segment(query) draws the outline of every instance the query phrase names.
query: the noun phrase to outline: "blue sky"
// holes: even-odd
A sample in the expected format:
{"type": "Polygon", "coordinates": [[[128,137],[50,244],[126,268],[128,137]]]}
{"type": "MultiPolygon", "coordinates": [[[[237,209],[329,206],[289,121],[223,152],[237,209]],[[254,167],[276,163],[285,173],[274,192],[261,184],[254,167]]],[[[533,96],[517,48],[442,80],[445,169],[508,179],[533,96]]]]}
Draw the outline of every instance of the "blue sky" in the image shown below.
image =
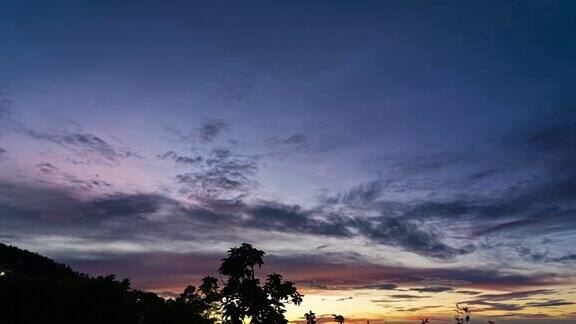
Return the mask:
{"type": "MultiPolygon", "coordinates": [[[[107,271],[129,276],[138,287],[166,292],[179,290],[208,270],[226,249],[245,240],[269,252],[275,266],[294,278],[309,295],[304,306],[327,311],[348,302],[351,317],[401,320],[422,315],[447,316],[451,309],[428,307],[439,303],[467,301],[485,316],[539,322],[574,318],[574,265],[576,177],[571,167],[576,158],[576,116],[573,86],[576,82],[575,5],[570,1],[196,1],[0,1],[0,240],[56,257],[92,274],[107,271]],[[397,289],[430,294],[416,306],[398,296],[397,289]],[[166,264],[139,272],[134,265],[144,257],[166,264]],[[505,306],[496,293],[525,292],[516,300],[505,306]],[[346,272],[319,271],[337,261],[346,272]],[[412,272],[418,280],[383,275],[412,272]],[[382,296],[387,296],[390,307],[383,307],[382,296]],[[341,300],[366,298],[366,303],[341,300]],[[476,294],[457,293],[473,289],[476,294]]],[[[291,318],[296,319],[307,310],[290,309],[291,318]]]]}

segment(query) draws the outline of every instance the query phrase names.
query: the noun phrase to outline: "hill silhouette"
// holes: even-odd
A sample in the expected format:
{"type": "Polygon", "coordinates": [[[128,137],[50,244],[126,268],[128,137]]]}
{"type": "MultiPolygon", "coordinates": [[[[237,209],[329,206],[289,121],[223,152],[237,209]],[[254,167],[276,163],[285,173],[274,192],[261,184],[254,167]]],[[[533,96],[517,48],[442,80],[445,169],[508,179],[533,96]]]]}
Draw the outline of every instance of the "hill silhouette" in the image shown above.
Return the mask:
{"type": "Polygon", "coordinates": [[[188,287],[183,295],[173,300],[166,300],[153,293],[130,289],[130,282],[126,279],[118,282],[113,275],[93,277],[73,270],[68,266],[54,261],[46,257],[12,246],[0,244],[0,322],[7,324],[46,323],[139,323],[215,323],[209,317],[203,304],[195,298],[195,287],[188,287]]]}
{"type": "Polygon", "coordinates": [[[0,243],[0,269],[5,270],[9,269],[15,274],[30,276],[39,276],[55,278],[70,277],[79,277],[83,274],[74,271],[68,266],[54,261],[51,259],[29,251],[20,249],[16,247],[7,245],[0,243]]]}

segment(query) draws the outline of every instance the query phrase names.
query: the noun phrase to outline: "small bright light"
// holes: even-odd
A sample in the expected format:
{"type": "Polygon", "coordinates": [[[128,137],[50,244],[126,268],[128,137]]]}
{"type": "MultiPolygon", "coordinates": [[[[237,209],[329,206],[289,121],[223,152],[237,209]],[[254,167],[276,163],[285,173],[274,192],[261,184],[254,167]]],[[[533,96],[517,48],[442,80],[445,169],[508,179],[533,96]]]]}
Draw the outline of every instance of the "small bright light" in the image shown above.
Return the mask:
{"type": "Polygon", "coordinates": [[[0,271],[0,276],[4,276],[6,273],[2,271],[1,273],[0,271]]]}

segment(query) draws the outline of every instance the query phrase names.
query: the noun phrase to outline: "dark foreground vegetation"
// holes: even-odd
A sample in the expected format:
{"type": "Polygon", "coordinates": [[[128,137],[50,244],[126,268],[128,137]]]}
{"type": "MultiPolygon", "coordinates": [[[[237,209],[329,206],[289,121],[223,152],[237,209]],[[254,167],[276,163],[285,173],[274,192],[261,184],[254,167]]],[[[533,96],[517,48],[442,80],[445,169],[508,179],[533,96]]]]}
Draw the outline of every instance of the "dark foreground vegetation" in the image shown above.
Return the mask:
{"type": "Polygon", "coordinates": [[[252,324],[283,324],[288,323],[284,316],[286,301],[298,304],[303,300],[292,282],[283,281],[280,274],[269,274],[262,285],[254,270],[262,266],[264,253],[247,244],[229,250],[219,269],[221,280],[211,277],[205,277],[199,287],[188,286],[180,296],[174,299],[164,299],[153,293],[132,289],[128,280],[117,281],[114,276],[94,277],[74,271],[69,267],[42,256],[10,246],[0,244],[0,323],[6,324],[43,323],[57,323],[61,324],[92,323],[182,324],[187,323],[201,324],[216,323],[216,318],[227,324],[241,324],[243,319],[249,318],[252,324]]]}

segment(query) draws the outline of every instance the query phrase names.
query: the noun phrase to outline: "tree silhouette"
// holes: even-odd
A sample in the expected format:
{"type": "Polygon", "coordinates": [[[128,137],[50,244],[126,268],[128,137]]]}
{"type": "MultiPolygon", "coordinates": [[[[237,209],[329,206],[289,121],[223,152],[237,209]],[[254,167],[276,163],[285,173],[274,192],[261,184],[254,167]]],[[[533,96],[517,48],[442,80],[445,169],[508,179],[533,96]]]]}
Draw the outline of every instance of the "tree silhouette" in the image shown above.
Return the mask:
{"type": "Polygon", "coordinates": [[[316,317],[315,313],[314,313],[310,310],[309,312],[304,315],[306,320],[306,324],[316,324],[316,317]]]}
{"type": "Polygon", "coordinates": [[[338,315],[334,314],[333,313],[334,321],[340,324],[344,323],[345,319],[342,315],[338,315]]]}
{"type": "Polygon", "coordinates": [[[471,312],[468,306],[461,306],[457,304],[456,303],[455,313],[456,311],[455,319],[457,324],[462,324],[470,322],[471,312]]]}
{"type": "Polygon", "coordinates": [[[428,318],[423,319],[421,320],[421,324],[429,324],[430,322],[428,318]]]}
{"type": "Polygon", "coordinates": [[[218,300],[217,293],[217,279],[210,277],[206,277],[202,279],[202,284],[198,290],[193,286],[187,286],[183,293],[175,299],[166,301],[170,315],[177,318],[177,323],[214,323],[214,320],[211,319],[218,307],[217,304],[218,300]]]}
{"type": "Polygon", "coordinates": [[[220,275],[227,277],[224,286],[219,293],[222,302],[223,324],[241,324],[245,318],[250,318],[250,324],[288,324],[284,315],[286,302],[291,302],[298,305],[302,302],[302,296],[291,281],[283,281],[281,274],[273,273],[267,276],[265,283],[261,285],[255,274],[255,267],[261,268],[264,263],[263,260],[264,252],[254,248],[250,244],[244,243],[239,247],[231,248],[222,262],[219,271],[220,275]]]}

